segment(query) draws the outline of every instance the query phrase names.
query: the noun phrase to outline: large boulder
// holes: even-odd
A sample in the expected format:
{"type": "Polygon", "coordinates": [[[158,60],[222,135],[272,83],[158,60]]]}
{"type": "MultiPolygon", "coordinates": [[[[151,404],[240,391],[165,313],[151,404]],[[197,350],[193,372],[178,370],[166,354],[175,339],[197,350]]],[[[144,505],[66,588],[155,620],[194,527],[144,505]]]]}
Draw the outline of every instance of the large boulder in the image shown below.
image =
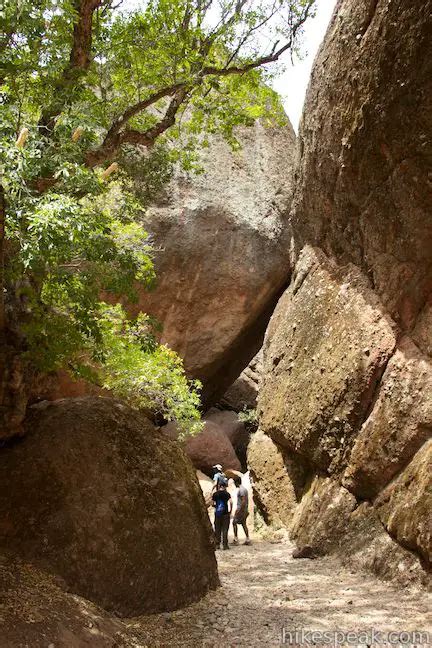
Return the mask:
{"type": "Polygon", "coordinates": [[[105,398],[87,397],[61,400],[34,407],[26,422],[27,434],[23,440],[3,449],[0,465],[0,547],[59,577],[67,588],[120,615],[131,615],[177,608],[197,599],[219,584],[211,531],[201,491],[192,467],[178,444],[161,433],[143,416],[121,403],[105,398]]]}
{"type": "Polygon", "coordinates": [[[234,447],[243,443],[248,435],[245,430],[245,426],[243,422],[239,420],[238,415],[233,411],[225,410],[221,410],[217,408],[212,408],[204,414],[203,419],[213,423],[221,428],[221,429],[226,435],[234,447]]]}
{"type": "Polygon", "coordinates": [[[329,554],[338,555],[344,564],[350,568],[367,570],[383,578],[396,581],[403,587],[421,584],[427,589],[432,590],[430,575],[419,557],[396,542],[386,530],[374,506],[367,502],[358,504],[355,498],[334,479],[319,476],[312,481],[296,511],[290,526],[290,534],[297,547],[297,553],[306,557],[315,557],[329,554]]]}
{"type": "Polygon", "coordinates": [[[216,408],[212,408],[203,416],[204,420],[216,424],[226,435],[230,441],[241,464],[242,468],[246,470],[247,463],[246,458],[247,449],[249,442],[251,432],[249,427],[244,422],[240,420],[236,412],[229,410],[220,410],[216,408]]]}
{"type": "Polygon", "coordinates": [[[432,569],[432,437],[423,446],[416,454],[405,470],[381,492],[375,503],[380,518],[392,537],[396,538],[402,546],[409,548],[421,556],[427,565],[432,569]]]}
{"type": "Polygon", "coordinates": [[[425,569],[425,565],[415,552],[405,549],[404,546],[395,541],[383,525],[375,507],[368,502],[362,502],[349,515],[343,533],[339,537],[339,544],[334,550],[341,558],[343,563],[353,569],[370,571],[384,579],[395,581],[404,588],[420,584],[432,592],[432,581],[429,570],[425,569]]]}
{"type": "Polygon", "coordinates": [[[432,234],[430,215],[432,200],[431,160],[432,154],[432,0],[414,0],[408,4],[403,0],[339,0],[325,39],[315,62],[306,98],[299,138],[296,184],[291,220],[294,231],[295,257],[305,243],[312,243],[342,263],[353,262],[367,274],[389,313],[403,329],[412,328],[422,311],[430,310],[432,234]]]}
{"type": "Polygon", "coordinates": [[[302,456],[322,471],[333,471],[344,463],[353,438],[364,418],[379,381],[396,344],[394,327],[383,311],[379,300],[370,288],[368,282],[354,266],[340,268],[319,251],[305,247],[298,262],[291,286],[280,300],[269,326],[265,349],[265,373],[259,397],[260,427],[281,445],[302,456]]]}
{"type": "Polygon", "coordinates": [[[373,499],[396,476],[408,465],[416,453],[431,436],[432,424],[432,365],[409,339],[405,338],[400,343],[398,349],[389,362],[381,382],[381,386],[374,407],[357,436],[342,483],[357,496],[364,499],[373,499]]]}
{"type": "MultiPolygon", "coordinates": [[[[219,420],[203,419],[204,424],[202,429],[198,434],[180,440],[186,454],[196,469],[208,475],[213,476],[214,472],[213,466],[220,463],[225,469],[237,471],[241,471],[241,465],[233,445],[227,432],[233,431],[232,419],[229,421],[229,425],[225,427],[219,424],[219,420]]],[[[171,422],[161,427],[162,433],[172,439],[179,439],[179,430],[176,422],[171,422]]]]}
{"type": "Polygon", "coordinates": [[[211,421],[206,421],[203,430],[195,436],[187,438],[185,442],[184,448],[194,467],[208,475],[214,475],[213,465],[221,464],[224,470],[231,469],[241,472],[241,465],[231,442],[223,429],[218,425],[211,421]]]}
{"type": "Polygon", "coordinates": [[[291,198],[290,172],[296,137],[290,124],[284,127],[265,127],[257,122],[254,127],[240,129],[237,134],[241,145],[240,150],[233,152],[227,143],[217,137],[210,138],[210,147],[203,152],[202,165],[205,173],[191,176],[179,173],[168,188],[160,202],[146,210],[145,225],[154,240],[157,283],[156,290],[141,293],[135,311],[144,311],[157,318],[163,325],[162,340],[179,353],[189,375],[202,380],[204,400],[208,402],[220,396],[259,350],[268,320],[286,281],[286,267],[288,256],[286,214],[291,198]]]}
{"type": "MultiPolygon", "coordinates": [[[[303,493],[290,528],[301,546],[312,545],[317,553],[334,552],[387,577],[398,578],[406,569],[420,581],[429,580],[432,559],[430,511],[432,412],[431,382],[432,372],[432,229],[430,223],[432,196],[432,1],[339,0],[324,42],[315,62],[300,130],[290,222],[292,232],[290,265],[291,283],[277,307],[266,334],[262,385],[259,398],[260,426],[272,440],[290,452],[298,465],[308,464],[313,484],[303,493]]],[[[266,481],[272,485],[273,471],[266,481]]]]}
{"type": "Polygon", "coordinates": [[[291,524],[291,536],[301,550],[307,546],[314,556],[331,553],[340,546],[347,529],[349,519],[357,504],[355,497],[339,485],[334,479],[317,476],[305,491],[291,524]]]}

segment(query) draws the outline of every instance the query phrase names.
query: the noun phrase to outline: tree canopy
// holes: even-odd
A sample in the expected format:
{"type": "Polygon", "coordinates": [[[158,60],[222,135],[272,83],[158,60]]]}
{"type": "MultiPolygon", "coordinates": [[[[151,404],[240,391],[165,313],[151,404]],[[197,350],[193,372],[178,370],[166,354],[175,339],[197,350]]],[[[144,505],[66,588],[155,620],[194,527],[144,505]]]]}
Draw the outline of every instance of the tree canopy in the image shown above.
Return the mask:
{"type": "Polygon", "coordinates": [[[109,387],[143,406],[153,406],[168,417],[185,418],[190,420],[198,403],[196,383],[188,390],[179,359],[170,350],[159,347],[151,334],[151,321],[144,317],[131,323],[123,310],[100,300],[103,293],[112,304],[120,294],[134,300],[136,282],[149,285],[153,280],[152,251],[138,216],[154,193],[169,178],[174,161],[192,169],[209,133],[220,133],[235,146],[235,127],[259,119],[282,122],[285,118],[278,97],[270,88],[271,65],[298,47],[304,23],[313,12],[315,0],[149,0],[133,5],[109,0],[4,0],[0,8],[0,166],[0,261],[2,270],[0,292],[0,346],[6,344],[11,310],[20,304],[25,353],[45,370],[63,366],[89,376],[97,374],[109,387]],[[138,154],[145,173],[138,195],[133,178],[138,154]],[[119,187],[116,202],[105,199],[113,178],[119,187]]]}

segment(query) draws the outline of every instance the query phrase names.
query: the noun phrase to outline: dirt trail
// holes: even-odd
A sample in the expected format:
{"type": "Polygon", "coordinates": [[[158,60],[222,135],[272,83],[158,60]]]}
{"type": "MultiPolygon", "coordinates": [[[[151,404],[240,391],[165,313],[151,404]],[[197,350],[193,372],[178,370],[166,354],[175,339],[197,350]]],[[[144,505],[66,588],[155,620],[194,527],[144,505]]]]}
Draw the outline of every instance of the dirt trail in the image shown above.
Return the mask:
{"type": "Polygon", "coordinates": [[[210,594],[200,602],[178,612],[153,616],[149,618],[130,620],[127,625],[137,647],[197,648],[209,646],[229,648],[281,646],[282,626],[286,629],[286,645],[290,645],[288,632],[296,629],[361,631],[370,633],[373,628],[384,633],[391,631],[400,632],[426,631],[430,633],[429,639],[432,644],[432,595],[415,590],[400,591],[388,584],[367,576],[348,571],[329,558],[314,560],[295,560],[291,558],[292,546],[286,542],[274,544],[264,541],[255,541],[251,547],[232,547],[230,551],[218,552],[222,588],[210,594]]]}

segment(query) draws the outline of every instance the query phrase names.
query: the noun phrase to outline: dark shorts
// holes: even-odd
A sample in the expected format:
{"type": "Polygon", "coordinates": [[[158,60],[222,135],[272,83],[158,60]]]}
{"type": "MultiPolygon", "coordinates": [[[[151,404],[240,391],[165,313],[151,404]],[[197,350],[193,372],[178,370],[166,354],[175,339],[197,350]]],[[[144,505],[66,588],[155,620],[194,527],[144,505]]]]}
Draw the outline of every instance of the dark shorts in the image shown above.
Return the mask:
{"type": "Polygon", "coordinates": [[[247,518],[249,514],[248,512],[244,512],[246,513],[235,514],[233,521],[236,524],[241,524],[245,523],[247,518]]]}

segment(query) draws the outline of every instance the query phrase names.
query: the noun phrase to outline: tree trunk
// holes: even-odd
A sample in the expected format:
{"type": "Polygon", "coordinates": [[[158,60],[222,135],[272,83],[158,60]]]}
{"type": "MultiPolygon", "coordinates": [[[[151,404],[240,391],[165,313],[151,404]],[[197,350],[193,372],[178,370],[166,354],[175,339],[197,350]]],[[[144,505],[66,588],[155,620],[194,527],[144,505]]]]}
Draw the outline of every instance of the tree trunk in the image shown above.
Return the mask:
{"type": "Polygon", "coordinates": [[[5,232],[6,210],[6,202],[4,189],[0,181],[0,439],[5,434],[6,430],[7,390],[8,377],[7,364],[6,320],[5,301],[5,232]]]}
{"type": "Polygon", "coordinates": [[[5,232],[6,210],[6,203],[4,189],[0,182],[0,352],[1,354],[1,349],[5,344],[6,319],[5,308],[5,275],[5,232]]]}
{"type": "Polygon", "coordinates": [[[0,181],[0,439],[6,439],[21,433],[22,429],[21,425],[24,418],[27,404],[27,383],[26,368],[22,361],[19,353],[9,343],[7,332],[8,328],[5,293],[6,284],[5,275],[5,257],[6,253],[5,246],[6,202],[4,189],[0,181]]]}

